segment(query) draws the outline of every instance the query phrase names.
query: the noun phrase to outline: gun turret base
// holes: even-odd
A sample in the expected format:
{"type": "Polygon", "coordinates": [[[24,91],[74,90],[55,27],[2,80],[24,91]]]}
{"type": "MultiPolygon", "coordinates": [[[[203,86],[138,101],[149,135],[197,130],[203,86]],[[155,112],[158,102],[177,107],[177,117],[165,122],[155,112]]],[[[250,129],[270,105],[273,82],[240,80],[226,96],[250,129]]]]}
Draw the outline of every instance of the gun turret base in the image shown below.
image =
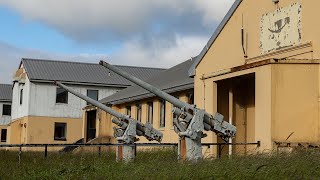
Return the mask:
{"type": "Polygon", "coordinates": [[[134,161],[136,153],[136,151],[135,153],[136,149],[135,146],[127,146],[123,145],[125,146],[117,146],[116,151],[116,158],[117,162],[126,162],[126,163],[134,161]]]}
{"type": "Polygon", "coordinates": [[[197,161],[202,159],[202,151],[201,140],[201,136],[199,136],[195,139],[192,139],[188,137],[180,137],[179,143],[178,146],[178,159],[180,160],[197,161]]]}

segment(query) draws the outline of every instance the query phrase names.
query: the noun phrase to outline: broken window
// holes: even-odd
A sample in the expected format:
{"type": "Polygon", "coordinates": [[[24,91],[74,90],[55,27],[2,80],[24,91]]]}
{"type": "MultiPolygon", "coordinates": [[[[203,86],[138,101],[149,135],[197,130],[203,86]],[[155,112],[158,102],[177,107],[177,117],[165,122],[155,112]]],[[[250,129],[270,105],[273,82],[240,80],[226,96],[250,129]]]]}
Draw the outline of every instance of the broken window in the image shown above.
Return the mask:
{"type": "Polygon", "coordinates": [[[1,132],[1,142],[6,142],[7,140],[7,129],[2,129],[1,132]]]}
{"type": "Polygon", "coordinates": [[[131,116],[131,106],[126,106],[126,115],[131,116]]]}
{"type": "Polygon", "coordinates": [[[166,102],[165,100],[161,100],[160,103],[160,128],[163,127],[165,127],[165,123],[166,109],[166,104],[165,106],[166,102]]]}
{"type": "Polygon", "coordinates": [[[148,115],[147,113],[148,121],[147,119],[148,123],[153,124],[153,102],[148,102],[148,113],[147,111],[148,115]]]}
{"type": "MultiPolygon", "coordinates": [[[[96,101],[98,101],[99,93],[99,91],[97,90],[87,90],[87,96],[96,101]]],[[[87,103],[88,106],[90,103],[87,103]]]]}
{"type": "Polygon", "coordinates": [[[66,137],[67,125],[66,123],[55,123],[54,136],[54,140],[66,141],[66,137]]]}
{"type": "Polygon", "coordinates": [[[141,122],[142,111],[142,107],[141,104],[137,104],[136,107],[136,111],[137,109],[136,114],[136,120],[141,122]]]}
{"type": "Polygon", "coordinates": [[[11,105],[6,105],[4,104],[3,106],[3,110],[2,115],[7,116],[11,116],[11,105]]]}
{"type": "Polygon", "coordinates": [[[68,104],[68,93],[65,89],[61,88],[57,88],[56,95],[56,103],[59,103],[68,104]]]}

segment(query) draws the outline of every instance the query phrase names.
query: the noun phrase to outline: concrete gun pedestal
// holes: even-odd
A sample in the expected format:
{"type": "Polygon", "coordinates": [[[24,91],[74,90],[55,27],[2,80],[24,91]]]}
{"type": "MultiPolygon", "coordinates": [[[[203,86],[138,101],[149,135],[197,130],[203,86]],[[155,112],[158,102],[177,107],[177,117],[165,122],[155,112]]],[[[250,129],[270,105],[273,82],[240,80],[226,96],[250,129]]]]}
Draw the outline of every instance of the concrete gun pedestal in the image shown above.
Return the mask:
{"type": "Polygon", "coordinates": [[[117,146],[116,151],[116,158],[117,162],[122,162],[120,161],[127,162],[131,162],[135,160],[136,154],[136,147],[134,146],[122,145],[124,146],[119,145],[121,146],[117,146]]]}

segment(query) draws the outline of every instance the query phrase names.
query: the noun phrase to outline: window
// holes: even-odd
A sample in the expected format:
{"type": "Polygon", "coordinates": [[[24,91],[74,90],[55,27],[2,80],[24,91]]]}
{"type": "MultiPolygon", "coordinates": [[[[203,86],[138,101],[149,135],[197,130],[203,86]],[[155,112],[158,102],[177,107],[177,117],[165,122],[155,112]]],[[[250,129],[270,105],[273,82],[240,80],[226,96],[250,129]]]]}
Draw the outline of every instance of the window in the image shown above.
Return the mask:
{"type": "Polygon", "coordinates": [[[194,92],[191,92],[188,96],[188,103],[190,104],[194,104],[194,92]]]}
{"type": "Polygon", "coordinates": [[[160,128],[163,127],[165,127],[165,123],[166,111],[165,113],[166,107],[165,108],[166,101],[165,100],[161,100],[160,105],[160,128]]]}
{"type": "Polygon", "coordinates": [[[7,140],[7,129],[2,129],[1,132],[1,142],[6,142],[7,140]]]}
{"type": "Polygon", "coordinates": [[[57,88],[56,95],[56,103],[59,103],[68,104],[68,92],[65,90],[61,88],[57,88]]]}
{"type": "MultiPolygon", "coordinates": [[[[172,118],[173,116],[173,120],[177,118],[176,114],[172,113],[173,114],[172,118]]],[[[172,111],[176,108],[173,104],[172,106],[172,111]]],[[[179,96],[173,96],[178,99],[179,99],[179,96]]],[[[172,120],[172,122],[174,126],[174,122],[172,120]]]]}
{"type": "Polygon", "coordinates": [[[66,136],[67,124],[65,123],[55,123],[54,136],[54,140],[66,141],[66,136]]]}
{"type": "Polygon", "coordinates": [[[7,116],[11,116],[11,105],[6,105],[4,104],[3,106],[3,110],[2,115],[7,116]]]}
{"type": "MultiPolygon", "coordinates": [[[[96,101],[98,101],[99,93],[99,91],[97,90],[87,90],[87,96],[96,101]]],[[[87,103],[88,105],[91,103],[87,103]]]]}
{"type": "Polygon", "coordinates": [[[24,104],[23,103],[23,89],[21,89],[20,92],[20,105],[24,104]]]}
{"type": "Polygon", "coordinates": [[[132,116],[131,115],[131,106],[126,106],[126,115],[132,116]]]}
{"type": "Polygon", "coordinates": [[[148,123],[153,124],[153,102],[148,102],[148,113],[147,111],[148,115],[147,113],[148,120],[147,118],[148,123]]]}
{"type": "Polygon", "coordinates": [[[136,120],[141,122],[142,111],[142,107],[141,104],[137,104],[136,107],[136,111],[137,109],[136,114],[136,120]]]}

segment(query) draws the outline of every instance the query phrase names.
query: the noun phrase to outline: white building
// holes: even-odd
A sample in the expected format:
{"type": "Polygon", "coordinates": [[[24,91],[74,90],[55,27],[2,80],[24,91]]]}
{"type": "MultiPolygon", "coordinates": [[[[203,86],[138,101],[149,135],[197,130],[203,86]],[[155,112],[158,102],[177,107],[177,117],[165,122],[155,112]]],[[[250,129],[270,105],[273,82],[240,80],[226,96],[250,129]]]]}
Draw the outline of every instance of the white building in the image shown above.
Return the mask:
{"type": "MultiPolygon", "coordinates": [[[[108,96],[120,90],[132,85],[130,82],[105,68],[97,64],[46,60],[26,59],[22,59],[21,63],[14,77],[12,105],[12,121],[9,127],[9,136],[8,140],[11,144],[30,143],[28,144],[39,143],[73,143],[83,138],[82,129],[86,128],[90,138],[92,139],[96,137],[94,125],[90,124],[83,124],[82,117],[82,108],[86,106],[86,102],[60,88],[57,87],[52,83],[56,80],[61,82],[73,88],[77,91],[94,99],[99,100],[108,96]]],[[[140,78],[145,79],[162,71],[164,69],[123,66],[118,67],[140,78]]]]}
{"type": "Polygon", "coordinates": [[[12,85],[6,84],[0,84],[0,144],[2,144],[6,143],[7,139],[7,125],[10,123],[11,119],[11,111],[12,93],[12,85]]]}

